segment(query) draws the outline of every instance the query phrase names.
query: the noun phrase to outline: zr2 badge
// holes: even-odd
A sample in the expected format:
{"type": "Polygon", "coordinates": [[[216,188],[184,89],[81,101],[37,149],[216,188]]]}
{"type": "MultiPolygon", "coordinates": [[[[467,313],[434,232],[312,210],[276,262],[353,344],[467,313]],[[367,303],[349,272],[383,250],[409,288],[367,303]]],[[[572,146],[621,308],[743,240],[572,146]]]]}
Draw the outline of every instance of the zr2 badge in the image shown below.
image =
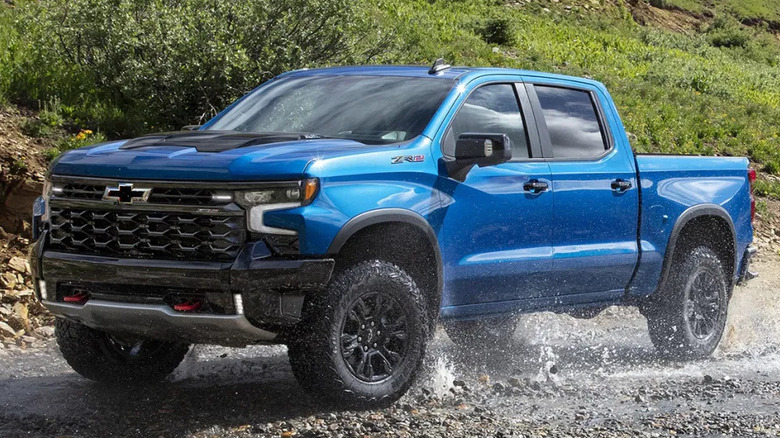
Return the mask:
{"type": "Polygon", "coordinates": [[[423,162],[424,160],[424,155],[411,155],[409,156],[396,156],[391,158],[391,164],[399,164],[405,162],[423,162]]]}

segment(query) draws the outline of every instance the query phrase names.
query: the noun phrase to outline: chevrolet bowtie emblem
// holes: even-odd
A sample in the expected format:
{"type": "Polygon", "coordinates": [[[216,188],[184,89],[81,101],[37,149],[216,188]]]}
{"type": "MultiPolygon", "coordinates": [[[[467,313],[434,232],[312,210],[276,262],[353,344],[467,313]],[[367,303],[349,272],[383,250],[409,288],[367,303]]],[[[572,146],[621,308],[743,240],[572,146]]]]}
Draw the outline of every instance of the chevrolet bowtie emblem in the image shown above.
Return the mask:
{"type": "Polygon", "coordinates": [[[151,188],[134,188],[132,183],[120,183],[115,187],[107,186],[102,199],[108,201],[113,201],[124,204],[131,204],[136,201],[146,202],[151,194],[151,188]]]}

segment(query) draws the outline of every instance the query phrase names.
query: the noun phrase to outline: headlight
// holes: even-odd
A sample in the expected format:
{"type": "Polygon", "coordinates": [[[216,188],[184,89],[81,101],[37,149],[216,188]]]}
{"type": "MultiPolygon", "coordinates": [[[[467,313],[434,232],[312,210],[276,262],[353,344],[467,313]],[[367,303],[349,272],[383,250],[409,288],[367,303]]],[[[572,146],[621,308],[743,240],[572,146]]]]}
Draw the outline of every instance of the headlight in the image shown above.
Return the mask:
{"type": "Polygon", "coordinates": [[[296,231],[265,226],[263,222],[263,216],[266,211],[289,209],[307,205],[313,201],[319,188],[317,179],[306,179],[290,185],[265,189],[240,191],[236,192],[235,197],[236,202],[248,210],[248,227],[250,231],[261,233],[295,235],[296,231]]]}

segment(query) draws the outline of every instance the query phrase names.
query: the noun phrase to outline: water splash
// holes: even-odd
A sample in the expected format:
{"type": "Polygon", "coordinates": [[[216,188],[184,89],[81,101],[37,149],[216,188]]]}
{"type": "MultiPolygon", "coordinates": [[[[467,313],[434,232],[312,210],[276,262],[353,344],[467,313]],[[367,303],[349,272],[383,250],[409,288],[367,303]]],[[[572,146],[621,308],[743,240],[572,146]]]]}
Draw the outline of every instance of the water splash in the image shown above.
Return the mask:
{"type": "Polygon", "coordinates": [[[437,357],[433,364],[429,379],[428,384],[434,395],[440,398],[451,395],[450,389],[454,387],[454,382],[456,378],[454,366],[446,355],[442,355],[437,357]]]}

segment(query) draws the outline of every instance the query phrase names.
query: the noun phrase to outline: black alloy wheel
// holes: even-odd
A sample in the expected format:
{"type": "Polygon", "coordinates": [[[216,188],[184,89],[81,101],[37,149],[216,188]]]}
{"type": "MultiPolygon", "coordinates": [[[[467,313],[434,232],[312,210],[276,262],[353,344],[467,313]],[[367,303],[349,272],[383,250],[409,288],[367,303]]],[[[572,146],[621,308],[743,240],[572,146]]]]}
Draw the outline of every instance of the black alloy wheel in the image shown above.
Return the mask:
{"type": "Polygon", "coordinates": [[[423,294],[409,275],[397,266],[380,260],[368,260],[347,268],[336,274],[326,290],[311,297],[304,309],[304,314],[295,336],[288,342],[288,355],[293,373],[303,388],[317,397],[348,406],[371,407],[385,406],[401,397],[413,383],[422,365],[428,336],[427,310],[423,294]]]}
{"type": "Polygon", "coordinates": [[[406,317],[395,298],[381,292],[373,292],[360,297],[353,302],[342,325],[341,346],[342,358],[354,376],[365,382],[376,382],[384,380],[391,376],[396,368],[404,361],[408,347],[408,338],[406,317]]]}
{"type": "Polygon", "coordinates": [[[722,262],[714,251],[706,246],[698,246],[684,251],[672,266],[666,284],[650,297],[650,301],[641,310],[646,317],[650,337],[658,352],[672,359],[691,359],[707,357],[715,351],[725,330],[729,298],[731,294],[730,283],[722,262]]]}

